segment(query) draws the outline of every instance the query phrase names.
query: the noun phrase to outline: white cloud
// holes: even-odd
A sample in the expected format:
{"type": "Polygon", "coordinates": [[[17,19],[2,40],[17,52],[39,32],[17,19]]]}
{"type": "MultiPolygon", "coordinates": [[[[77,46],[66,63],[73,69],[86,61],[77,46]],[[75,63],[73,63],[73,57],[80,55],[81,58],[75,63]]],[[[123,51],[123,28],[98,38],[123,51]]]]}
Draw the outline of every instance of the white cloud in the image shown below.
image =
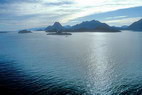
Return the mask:
{"type": "Polygon", "coordinates": [[[141,19],[141,17],[134,17],[132,18],[119,19],[111,20],[102,21],[112,26],[116,26],[117,24],[117,26],[128,25],[132,24],[132,23],[141,19]]]}
{"type": "Polygon", "coordinates": [[[77,6],[84,9],[85,10],[80,11],[69,16],[62,20],[63,22],[67,22],[71,20],[85,16],[87,16],[93,14],[98,14],[100,13],[112,11],[120,9],[134,7],[138,6],[142,6],[142,4],[141,0],[124,0],[126,1],[122,0],[74,0],[77,1],[77,6]]]}
{"type": "MultiPolygon", "coordinates": [[[[74,19],[75,19],[93,14],[97,14],[105,12],[112,11],[125,8],[140,6],[142,6],[142,4],[141,0],[24,0],[22,1],[18,0],[21,2],[14,2],[2,4],[0,4],[0,14],[10,15],[15,16],[15,18],[22,16],[36,15],[34,16],[29,18],[25,18],[25,22],[22,22],[24,23],[31,24],[31,27],[42,25],[48,25],[52,23],[56,20],[61,22],[62,23],[67,23],[74,19]]],[[[12,18],[11,17],[11,21],[9,20],[5,20],[5,23],[12,22],[21,23],[19,20],[14,19],[14,22],[12,18]]],[[[2,18],[4,19],[8,18],[6,17],[2,18]]],[[[121,18],[123,17],[118,17],[121,18]]]]}
{"type": "Polygon", "coordinates": [[[108,20],[114,19],[118,19],[125,18],[128,16],[117,16],[115,17],[110,17],[104,18],[108,20]]]}

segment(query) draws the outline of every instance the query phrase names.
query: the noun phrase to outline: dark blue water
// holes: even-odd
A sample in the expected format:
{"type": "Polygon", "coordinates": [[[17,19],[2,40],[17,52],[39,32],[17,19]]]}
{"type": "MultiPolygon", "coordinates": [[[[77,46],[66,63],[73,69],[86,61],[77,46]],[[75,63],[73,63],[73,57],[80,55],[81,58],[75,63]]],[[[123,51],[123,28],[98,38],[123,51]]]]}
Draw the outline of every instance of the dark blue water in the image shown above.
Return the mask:
{"type": "Polygon", "coordinates": [[[122,31],[124,32],[118,33],[75,33],[71,36],[46,35],[46,32],[38,32],[27,34],[19,34],[15,32],[4,33],[0,34],[0,95],[3,93],[11,95],[141,95],[142,93],[142,32],[122,31]]]}

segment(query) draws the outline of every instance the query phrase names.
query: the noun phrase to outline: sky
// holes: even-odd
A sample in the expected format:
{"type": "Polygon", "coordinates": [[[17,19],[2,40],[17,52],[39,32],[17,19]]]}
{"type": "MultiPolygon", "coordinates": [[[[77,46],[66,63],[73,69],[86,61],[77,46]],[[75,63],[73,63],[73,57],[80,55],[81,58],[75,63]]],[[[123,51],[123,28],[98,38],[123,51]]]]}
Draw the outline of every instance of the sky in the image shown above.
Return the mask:
{"type": "Polygon", "coordinates": [[[118,26],[129,25],[134,22],[137,21],[142,18],[142,1],[140,0],[0,0],[0,31],[12,31],[24,29],[39,27],[46,27],[52,24],[57,21],[64,25],[74,25],[83,21],[94,20],[98,20],[102,22],[106,23],[112,26],[118,26]]]}

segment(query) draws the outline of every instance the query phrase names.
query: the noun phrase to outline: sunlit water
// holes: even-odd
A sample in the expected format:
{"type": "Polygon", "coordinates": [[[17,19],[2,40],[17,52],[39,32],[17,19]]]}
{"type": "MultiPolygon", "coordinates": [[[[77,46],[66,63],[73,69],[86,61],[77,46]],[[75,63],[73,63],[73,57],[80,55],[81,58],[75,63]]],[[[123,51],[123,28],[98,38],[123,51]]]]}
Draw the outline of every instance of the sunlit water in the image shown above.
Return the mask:
{"type": "Polygon", "coordinates": [[[142,93],[142,32],[124,31],[120,33],[93,33],[89,32],[85,33],[74,33],[70,36],[48,35],[44,32],[37,32],[26,34],[19,34],[15,32],[5,33],[0,34],[0,86],[1,92],[9,93],[13,93],[13,95],[141,95],[142,93]]]}

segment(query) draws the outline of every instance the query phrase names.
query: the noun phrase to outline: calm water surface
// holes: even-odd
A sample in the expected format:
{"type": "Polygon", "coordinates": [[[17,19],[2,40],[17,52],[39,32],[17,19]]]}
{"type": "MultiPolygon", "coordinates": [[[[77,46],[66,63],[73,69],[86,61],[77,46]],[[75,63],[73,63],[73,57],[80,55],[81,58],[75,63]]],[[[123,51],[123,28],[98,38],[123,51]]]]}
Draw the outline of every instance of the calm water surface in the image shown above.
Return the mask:
{"type": "Polygon", "coordinates": [[[47,36],[45,32],[36,32],[28,34],[19,34],[15,32],[5,33],[0,34],[0,93],[13,93],[10,95],[141,95],[142,93],[142,32],[124,31],[120,33],[75,33],[71,36],[57,36],[49,35],[47,36]]]}

